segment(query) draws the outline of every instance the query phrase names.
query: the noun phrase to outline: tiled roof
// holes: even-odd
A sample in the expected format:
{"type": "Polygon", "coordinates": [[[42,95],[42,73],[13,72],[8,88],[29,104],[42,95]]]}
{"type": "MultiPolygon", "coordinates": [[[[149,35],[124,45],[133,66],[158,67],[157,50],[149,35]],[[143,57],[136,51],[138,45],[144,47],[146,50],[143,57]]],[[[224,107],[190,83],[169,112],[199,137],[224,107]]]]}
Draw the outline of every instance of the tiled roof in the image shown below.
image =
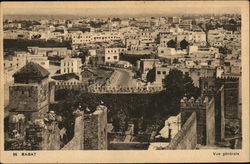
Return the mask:
{"type": "Polygon", "coordinates": [[[13,75],[14,78],[18,76],[19,77],[27,77],[25,78],[29,77],[42,78],[47,77],[50,73],[44,68],[38,64],[33,62],[30,62],[28,63],[13,75]]]}

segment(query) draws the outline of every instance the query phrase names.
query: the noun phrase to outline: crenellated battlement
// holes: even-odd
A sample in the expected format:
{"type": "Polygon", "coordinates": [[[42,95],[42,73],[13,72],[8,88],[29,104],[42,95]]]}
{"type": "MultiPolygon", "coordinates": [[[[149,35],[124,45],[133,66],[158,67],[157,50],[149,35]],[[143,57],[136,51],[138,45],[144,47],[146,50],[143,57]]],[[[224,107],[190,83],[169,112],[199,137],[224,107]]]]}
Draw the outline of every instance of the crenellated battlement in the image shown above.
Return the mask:
{"type": "Polygon", "coordinates": [[[193,112],[195,112],[197,116],[197,142],[204,145],[209,144],[214,142],[214,129],[215,106],[214,99],[213,97],[203,96],[204,97],[199,97],[196,99],[192,97],[190,98],[183,97],[180,102],[181,110],[181,122],[183,127],[185,123],[186,122],[193,112]],[[209,135],[208,136],[204,135],[205,133],[209,135]]]}
{"type": "Polygon", "coordinates": [[[204,107],[208,104],[209,100],[210,99],[206,96],[207,97],[203,98],[200,97],[196,99],[193,97],[192,96],[189,100],[187,97],[183,97],[180,102],[181,104],[181,108],[197,108],[204,107]]]}
{"type": "Polygon", "coordinates": [[[217,77],[209,77],[211,76],[204,77],[200,77],[199,80],[202,81],[213,81],[214,80],[218,82],[219,81],[238,81],[239,79],[239,77],[232,76],[228,75],[229,76],[217,77]]]}
{"type": "Polygon", "coordinates": [[[95,93],[115,93],[113,94],[120,93],[152,93],[159,92],[163,90],[163,87],[153,87],[149,86],[137,87],[118,87],[102,86],[93,86],[88,88],[88,92],[95,93]]]}
{"type": "Polygon", "coordinates": [[[217,77],[216,80],[229,81],[235,81],[239,80],[239,77],[232,76],[228,75],[229,76],[224,77],[226,76],[222,77],[217,77]]]}
{"type": "Polygon", "coordinates": [[[77,85],[56,85],[55,88],[56,90],[63,89],[71,89],[84,91],[92,93],[98,93],[102,94],[109,93],[117,94],[122,93],[120,94],[127,93],[148,93],[154,93],[162,91],[164,88],[161,86],[149,86],[131,87],[124,87],[116,86],[114,87],[102,85],[95,84],[97,85],[90,85],[90,86],[79,84],[75,84],[77,85]]]}
{"type": "Polygon", "coordinates": [[[203,76],[198,79],[202,80],[206,80],[217,79],[213,76],[203,76]]]}

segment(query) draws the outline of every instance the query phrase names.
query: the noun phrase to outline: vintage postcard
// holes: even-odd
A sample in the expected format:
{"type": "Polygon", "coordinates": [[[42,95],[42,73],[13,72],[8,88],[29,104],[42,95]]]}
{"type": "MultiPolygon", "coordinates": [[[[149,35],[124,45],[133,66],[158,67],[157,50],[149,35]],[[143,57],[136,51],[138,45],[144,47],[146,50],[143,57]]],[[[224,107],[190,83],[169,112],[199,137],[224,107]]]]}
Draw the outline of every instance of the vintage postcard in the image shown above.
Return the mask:
{"type": "Polygon", "coordinates": [[[1,2],[1,124],[1,163],[101,163],[193,162],[249,162],[249,1],[105,1],[65,2],[53,1],[51,2],[1,2]]]}

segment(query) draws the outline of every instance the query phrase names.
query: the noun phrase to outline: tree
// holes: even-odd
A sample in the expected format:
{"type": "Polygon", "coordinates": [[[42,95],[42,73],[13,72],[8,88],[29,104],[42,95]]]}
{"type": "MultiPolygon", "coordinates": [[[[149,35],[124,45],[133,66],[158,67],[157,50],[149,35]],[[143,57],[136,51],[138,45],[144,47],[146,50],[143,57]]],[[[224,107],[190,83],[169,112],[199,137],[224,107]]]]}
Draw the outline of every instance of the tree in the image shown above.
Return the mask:
{"type": "Polygon", "coordinates": [[[231,54],[232,52],[232,50],[227,48],[226,46],[222,47],[219,47],[219,53],[226,54],[231,54]]]}
{"type": "Polygon", "coordinates": [[[196,25],[196,20],[192,20],[191,24],[194,25],[196,25]]]}
{"type": "Polygon", "coordinates": [[[188,49],[187,48],[189,44],[184,38],[180,43],[180,46],[182,50],[184,49],[188,49]]]}
{"type": "Polygon", "coordinates": [[[163,79],[163,85],[169,95],[171,95],[177,98],[182,98],[184,95],[184,85],[183,74],[180,70],[176,69],[172,69],[168,72],[170,73],[163,79]]]}
{"type": "Polygon", "coordinates": [[[146,75],[147,82],[151,82],[150,83],[154,82],[156,77],[155,76],[155,72],[156,70],[154,66],[152,69],[148,71],[147,76],[146,75]]]}
{"type": "Polygon", "coordinates": [[[171,48],[176,48],[177,47],[177,43],[172,39],[171,40],[167,42],[167,46],[171,48]]]}
{"type": "Polygon", "coordinates": [[[173,64],[175,64],[179,63],[177,58],[174,58],[173,60],[173,64]]]}
{"type": "Polygon", "coordinates": [[[231,24],[236,25],[237,23],[234,19],[230,19],[229,22],[231,24]]]}
{"type": "Polygon", "coordinates": [[[184,92],[185,96],[189,98],[193,97],[198,98],[200,94],[200,89],[197,87],[195,87],[192,79],[189,75],[188,73],[185,73],[183,78],[184,82],[184,92]]]}
{"type": "Polygon", "coordinates": [[[80,53],[78,54],[73,55],[73,58],[81,58],[82,63],[85,63],[87,55],[88,56],[90,56],[88,49],[84,48],[82,48],[81,50],[80,48],[80,53]]]}
{"type": "Polygon", "coordinates": [[[190,74],[183,74],[182,71],[181,71],[177,69],[172,69],[168,72],[170,73],[163,79],[163,85],[165,89],[166,94],[169,108],[174,111],[175,110],[179,111],[180,107],[180,102],[181,98],[185,96],[189,97],[193,97],[192,96],[196,98],[200,95],[199,88],[198,88],[194,86],[192,78],[188,75],[190,74]]]}
{"type": "Polygon", "coordinates": [[[127,128],[128,124],[127,120],[128,122],[128,119],[126,113],[124,110],[119,110],[117,113],[116,117],[114,119],[113,123],[115,131],[125,132],[127,128]]]}
{"type": "Polygon", "coordinates": [[[114,18],[111,20],[112,22],[117,21],[121,21],[121,19],[119,18],[114,18]]]}

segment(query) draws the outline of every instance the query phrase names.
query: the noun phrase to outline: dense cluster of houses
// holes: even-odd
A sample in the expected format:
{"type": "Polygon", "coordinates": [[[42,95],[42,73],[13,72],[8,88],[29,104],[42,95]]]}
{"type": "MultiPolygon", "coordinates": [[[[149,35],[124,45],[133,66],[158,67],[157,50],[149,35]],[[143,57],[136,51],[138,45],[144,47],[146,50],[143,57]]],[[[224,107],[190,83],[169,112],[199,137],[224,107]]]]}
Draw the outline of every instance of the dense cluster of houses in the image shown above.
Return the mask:
{"type": "Polygon", "coordinates": [[[155,68],[155,85],[162,85],[162,80],[168,73],[170,69],[177,68],[190,74],[196,85],[198,77],[203,76],[216,75],[217,77],[228,76],[238,76],[241,72],[241,38],[240,17],[237,15],[218,15],[216,16],[175,17],[127,18],[117,19],[106,18],[84,18],[68,20],[40,20],[35,24],[27,28],[21,22],[9,20],[4,22],[4,39],[46,40],[55,40],[59,42],[65,41],[71,43],[71,49],[64,47],[43,47],[35,46],[27,47],[28,51],[24,52],[16,51],[12,59],[5,59],[4,66],[7,78],[16,70],[20,68],[30,61],[36,62],[48,70],[50,69],[50,57],[59,57],[63,59],[60,62],[60,74],[64,74],[73,73],[80,74],[83,69],[83,65],[92,63],[113,65],[125,68],[131,68],[132,64],[128,61],[122,59],[121,55],[130,56],[155,55],[154,59],[142,59],[137,61],[137,70],[141,79],[145,81],[149,70],[155,68]],[[84,64],[80,58],[71,58],[76,54],[80,54],[84,48],[88,50],[84,64]],[[238,28],[232,31],[228,30],[224,26],[229,25],[233,25],[238,28]],[[209,23],[213,28],[205,30],[201,26],[209,23]]]}

